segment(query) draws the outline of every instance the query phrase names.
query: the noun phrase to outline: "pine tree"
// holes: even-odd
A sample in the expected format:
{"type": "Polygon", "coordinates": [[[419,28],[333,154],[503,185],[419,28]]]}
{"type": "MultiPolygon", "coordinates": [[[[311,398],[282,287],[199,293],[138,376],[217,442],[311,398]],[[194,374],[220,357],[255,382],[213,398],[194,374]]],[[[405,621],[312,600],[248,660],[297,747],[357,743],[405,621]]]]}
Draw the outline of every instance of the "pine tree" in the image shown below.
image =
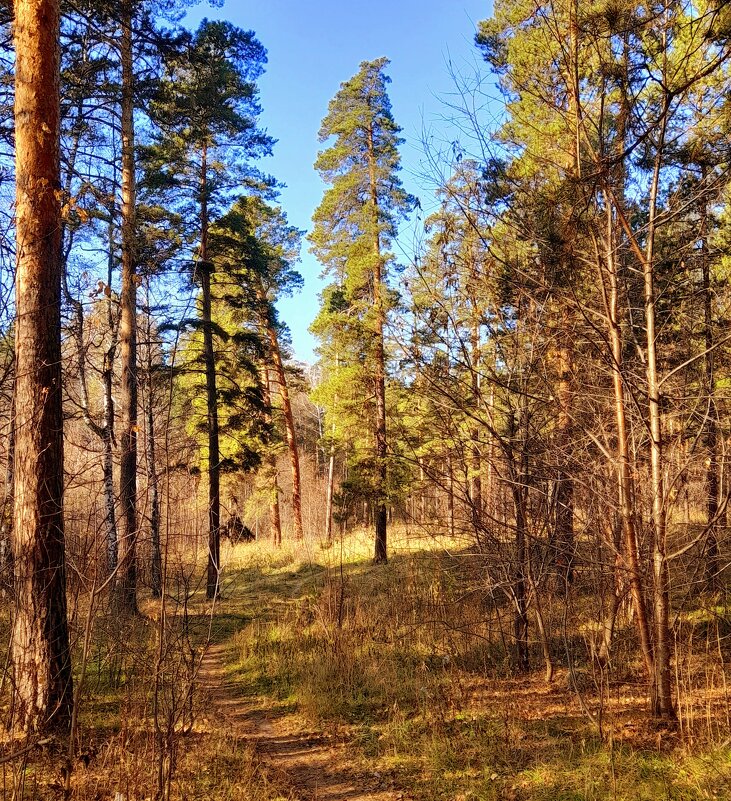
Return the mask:
{"type": "MultiPolygon", "coordinates": [[[[259,196],[246,196],[239,199],[211,230],[210,253],[218,271],[229,278],[232,286],[227,300],[240,308],[246,308],[257,329],[263,345],[265,363],[261,371],[263,387],[270,406],[269,375],[277,385],[292,476],[292,508],[295,539],[302,539],[303,534],[299,451],[283,353],[282,338],[288,335],[287,327],[279,319],[275,302],[300,290],[303,280],[293,266],[299,257],[302,232],[289,225],[283,209],[268,205],[259,196]]],[[[276,471],[276,460],[269,459],[269,468],[274,478],[276,471]]]]}
{"type": "MultiPolygon", "coordinates": [[[[400,160],[398,148],[402,141],[392,114],[385,71],[389,62],[382,58],[361,64],[359,73],[342,85],[330,104],[319,133],[321,142],[333,142],[317,156],[315,167],[325,182],[330,185],[313,217],[314,227],[310,235],[312,249],[329,274],[334,275],[337,297],[348,312],[331,318],[332,329],[322,334],[331,340],[329,358],[343,346],[338,358],[340,366],[356,368],[362,373],[374,403],[366,396],[359,400],[368,417],[365,422],[373,433],[373,455],[371,461],[372,499],[375,521],[375,562],[387,561],[387,507],[386,355],[384,328],[395,299],[388,286],[388,268],[394,258],[388,249],[397,233],[398,222],[412,209],[414,201],[404,190],[398,175],[400,160]]],[[[323,297],[333,298],[332,288],[323,297]]]]}
{"type": "Polygon", "coordinates": [[[212,320],[212,275],[214,267],[209,254],[210,221],[218,202],[226,198],[230,190],[246,184],[262,184],[262,177],[250,166],[250,159],[270,153],[273,142],[255,123],[260,112],[256,84],[266,61],[266,52],[252,32],[239,29],[229,23],[204,20],[173,65],[172,78],[162,85],[156,103],[156,111],[161,127],[161,137],[148,154],[151,166],[158,162],[160,187],[182,191],[183,203],[192,200],[197,221],[195,235],[199,243],[193,273],[201,288],[200,309],[206,379],[208,430],[209,528],[209,553],[207,577],[207,597],[212,598],[218,593],[220,561],[220,455],[214,331],[212,320]],[[229,158],[220,157],[225,149],[229,158]]]}

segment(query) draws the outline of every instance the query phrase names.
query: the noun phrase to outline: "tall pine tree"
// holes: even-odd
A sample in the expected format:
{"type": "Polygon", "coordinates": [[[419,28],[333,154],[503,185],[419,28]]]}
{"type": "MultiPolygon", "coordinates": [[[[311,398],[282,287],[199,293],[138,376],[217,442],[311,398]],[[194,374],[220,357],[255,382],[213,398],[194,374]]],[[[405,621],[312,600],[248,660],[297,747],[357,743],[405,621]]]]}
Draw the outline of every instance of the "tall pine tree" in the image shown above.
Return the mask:
{"type": "Polygon", "coordinates": [[[388,268],[394,257],[388,250],[397,232],[398,222],[411,210],[414,200],[404,190],[398,176],[400,161],[398,147],[402,143],[387,92],[386,58],[362,63],[357,74],[342,85],[330,104],[319,133],[321,142],[332,142],[318,156],[315,167],[325,182],[330,185],[313,216],[312,249],[329,274],[333,275],[341,304],[347,308],[347,313],[329,317],[330,322],[323,334],[330,344],[322,354],[346,368],[357,365],[371,388],[370,396],[361,399],[367,425],[373,433],[373,455],[371,459],[371,495],[375,520],[375,562],[387,561],[387,508],[386,353],[383,330],[394,299],[388,287],[388,268]]]}

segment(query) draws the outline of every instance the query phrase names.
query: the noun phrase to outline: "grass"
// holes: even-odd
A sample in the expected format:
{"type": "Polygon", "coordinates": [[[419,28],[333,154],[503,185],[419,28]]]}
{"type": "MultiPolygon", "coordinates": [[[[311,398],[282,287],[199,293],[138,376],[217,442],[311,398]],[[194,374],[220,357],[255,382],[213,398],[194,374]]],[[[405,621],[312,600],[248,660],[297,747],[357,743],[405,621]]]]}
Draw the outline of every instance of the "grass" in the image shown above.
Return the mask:
{"type": "MultiPolygon", "coordinates": [[[[696,800],[731,797],[731,749],[718,746],[697,731],[694,738],[654,728],[647,714],[640,667],[625,656],[635,653],[631,627],[618,632],[617,648],[622,657],[614,671],[597,677],[578,634],[568,647],[556,644],[558,678],[549,686],[540,671],[526,676],[513,675],[496,620],[507,611],[487,602],[464,578],[462,567],[466,554],[407,540],[397,543],[387,567],[370,565],[370,538],[364,533],[349,538],[342,547],[316,554],[293,554],[291,564],[270,565],[255,578],[256,593],[264,599],[258,614],[235,637],[240,682],[251,692],[269,694],[273,703],[285,704],[324,728],[338,727],[357,745],[361,765],[422,801],[485,799],[524,801],[696,800]],[[573,680],[559,657],[570,651],[573,680]],[[272,593],[276,604],[266,603],[272,593]]],[[[704,706],[701,692],[684,700],[693,708],[704,706]]],[[[698,670],[699,660],[690,655],[685,670],[698,670]]],[[[244,561],[231,567],[246,574],[246,554],[237,556],[244,561]]],[[[707,615],[698,614],[698,625],[707,624],[707,615]]],[[[579,607],[571,611],[580,620],[584,611],[579,607]]],[[[536,645],[534,663],[541,667],[536,645]]]]}
{"type": "MultiPolygon", "coordinates": [[[[682,725],[677,733],[652,726],[631,624],[621,619],[615,643],[615,663],[602,673],[589,660],[594,598],[590,587],[577,587],[570,609],[548,593],[543,606],[547,624],[560,635],[550,642],[557,672],[551,685],[545,682],[538,643],[530,645],[535,672],[519,676],[511,669],[509,605],[499,594],[487,591],[479,556],[456,542],[416,537],[394,528],[390,563],[372,566],[370,532],[355,532],[328,550],[306,543],[276,551],[265,543],[224,548],[222,594],[212,607],[193,578],[203,574],[202,564],[181,567],[166,604],[168,615],[161,624],[159,600],[142,600],[143,617],[124,627],[103,614],[96,621],[81,712],[80,758],[73,768],[73,799],[150,798],[158,780],[159,754],[172,777],[170,800],[205,798],[209,801],[286,801],[289,792],[240,740],[217,721],[204,694],[196,690],[188,707],[185,697],[205,642],[231,644],[234,657],[228,677],[258,708],[299,721],[350,743],[355,768],[418,801],[695,801],[731,798],[731,755],[724,664],[729,658],[726,630],[729,609],[721,600],[700,598],[684,607],[677,621],[676,689],[682,725]],[[156,730],[153,674],[162,675],[156,730]]],[[[24,764],[8,764],[2,777],[2,799],[59,798],[65,747],[51,745],[24,764]]]]}

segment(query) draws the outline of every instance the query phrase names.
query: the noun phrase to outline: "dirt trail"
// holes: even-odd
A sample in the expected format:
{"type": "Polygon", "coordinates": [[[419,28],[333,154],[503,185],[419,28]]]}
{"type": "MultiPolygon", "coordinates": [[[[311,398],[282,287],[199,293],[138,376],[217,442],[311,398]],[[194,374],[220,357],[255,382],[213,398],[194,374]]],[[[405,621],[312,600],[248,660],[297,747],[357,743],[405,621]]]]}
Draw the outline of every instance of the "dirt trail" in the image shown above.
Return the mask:
{"type": "Polygon", "coordinates": [[[304,730],[296,717],[261,708],[259,703],[262,699],[243,696],[235,684],[227,676],[226,666],[229,660],[229,652],[226,646],[218,644],[209,646],[202,660],[200,680],[218,714],[222,726],[253,746],[259,758],[280,783],[290,792],[291,798],[304,801],[399,801],[405,798],[404,794],[392,790],[378,789],[379,775],[359,773],[353,766],[353,759],[346,744],[318,733],[304,730]]]}

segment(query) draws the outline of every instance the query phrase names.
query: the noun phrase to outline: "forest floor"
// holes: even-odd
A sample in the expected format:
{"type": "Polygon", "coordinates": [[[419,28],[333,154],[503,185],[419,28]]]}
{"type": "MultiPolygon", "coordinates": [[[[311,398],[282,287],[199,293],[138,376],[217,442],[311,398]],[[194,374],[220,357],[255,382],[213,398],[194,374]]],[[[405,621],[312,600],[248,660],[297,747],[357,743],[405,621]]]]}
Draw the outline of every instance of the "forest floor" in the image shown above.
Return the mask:
{"type": "Polygon", "coordinates": [[[227,669],[231,661],[230,649],[224,645],[211,645],[203,658],[200,673],[201,686],[208,694],[212,704],[211,710],[217,719],[216,725],[224,727],[242,743],[251,747],[259,765],[267,770],[271,783],[288,798],[306,801],[392,801],[405,798],[404,794],[379,788],[378,776],[355,768],[352,750],[347,741],[312,727],[297,715],[262,697],[243,694],[239,684],[229,679],[227,669]]]}
{"type": "Polygon", "coordinates": [[[731,622],[726,607],[688,612],[691,628],[679,627],[676,687],[681,726],[674,730],[653,725],[631,626],[618,627],[612,671],[599,677],[591,671],[582,621],[594,612],[572,607],[568,625],[565,602],[546,597],[543,612],[556,636],[554,679],[547,683],[537,642],[532,648],[535,671],[514,675],[499,631],[510,631],[509,610],[486,595],[483,567],[469,549],[412,535],[392,538],[392,556],[385,567],[370,564],[370,535],[361,532],[327,550],[307,544],[275,551],[265,543],[224,548],[223,592],[214,605],[207,603],[197,582],[201,565],[183,560],[166,616],[155,599],[142,600],[142,616],[126,630],[100,619],[95,630],[82,701],[79,736],[80,752],[65,794],[63,748],[46,747],[41,757],[0,765],[1,800],[74,798],[80,801],[408,801],[708,801],[731,799],[731,730],[725,671],[731,622]]]}

